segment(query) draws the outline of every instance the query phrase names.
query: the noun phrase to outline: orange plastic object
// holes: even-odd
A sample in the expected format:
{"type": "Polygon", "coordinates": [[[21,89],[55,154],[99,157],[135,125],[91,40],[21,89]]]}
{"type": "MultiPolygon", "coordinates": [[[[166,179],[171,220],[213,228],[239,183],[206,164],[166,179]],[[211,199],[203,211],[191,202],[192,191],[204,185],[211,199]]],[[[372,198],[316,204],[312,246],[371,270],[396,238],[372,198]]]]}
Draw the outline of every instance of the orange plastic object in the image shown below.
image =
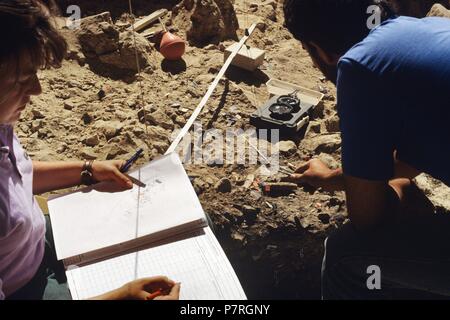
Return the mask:
{"type": "Polygon", "coordinates": [[[160,46],[160,51],[163,56],[168,60],[178,60],[182,57],[185,52],[186,46],[185,41],[179,37],[169,32],[165,32],[162,38],[160,46]]]}

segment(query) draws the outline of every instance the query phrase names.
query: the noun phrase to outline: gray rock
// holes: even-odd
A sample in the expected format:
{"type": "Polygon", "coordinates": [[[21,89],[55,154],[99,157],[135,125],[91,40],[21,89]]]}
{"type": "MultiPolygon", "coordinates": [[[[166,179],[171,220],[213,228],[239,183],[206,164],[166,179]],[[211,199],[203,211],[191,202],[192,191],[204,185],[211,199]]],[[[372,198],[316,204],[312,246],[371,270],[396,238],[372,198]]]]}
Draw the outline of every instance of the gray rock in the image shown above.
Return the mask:
{"type": "Polygon", "coordinates": [[[145,133],[145,137],[147,137],[148,141],[151,142],[162,141],[169,142],[170,134],[169,136],[168,132],[160,127],[156,126],[148,126],[145,133]]]}
{"type": "Polygon", "coordinates": [[[311,138],[303,140],[301,145],[306,149],[315,154],[326,153],[331,154],[338,151],[341,146],[341,141],[340,134],[326,134],[315,136],[311,138]]]}
{"type": "Polygon", "coordinates": [[[263,2],[264,5],[268,5],[272,7],[273,10],[276,10],[278,6],[278,5],[277,1],[273,0],[268,0],[263,2]]]}
{"type": "Polygon", "coordinates": [[[31,112],[33,116],[33,120],[40,119],[46,118],[45,117],[45,115],[40,111],[36,109],[32,109],[31,112]]]}
{"type": "Polygon", "coordinates": [[[428,197],[435,207],[441,211],[450,213],[450,187],[426,174],[421,174],[415,178],[415,182],[417,185],[425,194],[428,197]]]}
{"type": "Polygon", "coordinates": [[[84,143],[88,146],[94,147],[98,145],[100,142],[99,138],[97,134],[95,134],[88,137],[84,140],[84,143]]]}
{"type": "Polygon", "coordinates": [[[325,126],[328,132],[332,133],[336,132],[340,132],[340,122],[339,118],[337,114],[334,115],[330,117],[325,120],[325,126]]]}
{"type": "Polygon", "coordinates": [[[132,31],[127,31],[119,34],[118,45],[118,49],[112,52],[101,55],[98,56],[99,61],[104,64],[113,66],[120,69],[131,70],[137,72],[137,70],[135,47],[137,49],[139,64],[142,68],[146,68],[152,65],[149,54],[151,52],[152,48],[147,40],[139,34],[135,34],[136,42],[136,47],[135,45],[132,31]]]}
{"type": "Polygon", "coordinates": [[[128,153],[127,150],[124,149],[115,144],[108,147],[107,146],[107,151],[106,160],[112,160],[117,158],[118,156],[123,155],[128,153]]]}
{"type": "MultiPolygon", "coordinates": [[[[450,10],[447,10],[443,5],[439,4],[434,4],[430,11],[427,15],[429,17],[443,17],[450,18],[450,10]]],[[[449,4],[450,6],[450,3],[449,4]]]]}
{"type": "Polygon", "coordinates": [[[265,18],[275,22],[277,21],[277,18],[275,9],[270,5],[263,5],[265,6],[261,6],[259,10],[258,10],[261,16],[265,17],[265,18]]]}
{"type": "Polygon", "coordinates": [[[245,241],[245,235],[242,234],[236,231],[232,233],[231,234],[231,238],[236,241],[242,243],[246,242],[245,241]]]}
{"type": "Polygon", "coordinates": [[[66,110],[73,110],[75,106],[74,105],[72,102],[66,101],[65,100],[63,107],[66,110]]]}
{"type": "Polygon", "coordinates": [[[228,39],[237,39],[236,31],[240,28],[233,4],[233,0],[184,0],[174,8],[172,12],[175,19],[180,20],[190,20],[190,24],[187,31],[187,38],[191,43],[205,45],[203,44],[213,43],[217,44],[222,41],[228,39]]]}
{"type": "MultiPolygon", "coordinates": [[[[159,109],[157,111],[150,113],[145,114],[146,121],[152,125],[159,126],[167,130],[173,130],[174,128],[174,124],[172,120],[163,110],[159,109]]],[[[140,121],[142,121],[144,114],[142,111],[139,115],[140,117],[140,121]]]]}
{"type": "Polygon", "coordinates": [[[308,128],[307,128],[305,136],[308,137],[314,136],[321,133],[321,126],[320,122],[316,121],[310,121],[309,125],[308,123],[308,128]]]}
{"type": "Polygon", "coordinates": [[[91,57],[105,54],[113,52],[119,49],[118,45],[119,39],[119,31],[114,26],[109,12],[105,12],[97,15],[88,17],[81,20],[80,28],[75,31],[77,35],[82,49],[86,56],[91,57]]]}
{"type": "Polygon", "coordinates": [[[62,143],[57,149],[57,151],[56,149],[57,153],[64,153],[62,152],[66,151],[67,147],[68,147],[66,143],[62,143]]]}
{"type": "Polygon", "coordinates": [[[323,102],[321,102],[313,109],[312,114],[312,116],[315,120],[315,118],[319,118],[323,117],[325,108],[325,106],[323,102]]]}
{"type": "Polygon", "coordinates": [[[34,120],[31,125],[31,128],[30,128],[33,133],[38,131],[39,130],[43,128],[44,124],[45,124],[43,120],[34,120]]]}
{"type": "Polygon", "coordinates": [[[321,153],[318,157],[321,161],[325,163],[328,167],[332,169],[336,169],[340,167],[340,166],[339,162],[334,159],[334,157],[329,154],[325,153],[321,153]]]}
{"type": "Polygon", "coordinates": [[[201,178],[195,178],[193,182],[194,191],[195,190],[197,195],[199,195],[205,191],[208,187],[208,184],[204,182],[201,178]]]}
{"type": "Polygon", "coordinates": [[[277,143],[278,148],[280,153],[284,155],[291,155],[297,152],[297,145],[292,141],[281,141],[277,143]]]}
{"type": "Polygon", "coordinates": [[[246,178],[244,183],[243,186],[246,190],[247,189],[251,187],[255,179],[255,175],[253,174],[249,174],[246,178]]]}
{"type": "Polygon", "coordinates": [[[152,143],[153,147],[157,150],[159,154],[164,154],[167,150],[169,148],[169,144],[163,141],[157,141],[152,143]]]}
{"type": "Polygon", "coordinates": [[[138,137],[140,137],[144,135],[145,133],[145,129],[138,126],[135,126],[132,130],[133,134],[138,137]]]}
{"type": "Polygon", "coordinates": [[[110,67],[116,69],[137,72],[136,55],[136,50],[140,65],[143,69],[149,67],[151,64],[149,53],[153,50],[151,44],[140,34],[129,31],[121,32],[114,26],[109,11],[104,13],[82,19],[80,27],[76,32],[82,50],[91,65],[95,66],[94,70],[98,70],[101,65],[105,71],[110,67]]]}
{"type": "Polygon", "coordinates": [[[186,119],[182,116],[176,116],[174,120],[175,123],[181,126],[184,126],[182,125],[186,124],[186,119]]]}
{"type": "Polygon", "coordinates": [[[210,176],[206,176],[205,175],[204,180],[207,184],[212,186],[212,184],[213,186],[215,182],[214,179],[210,176]]]}
{"type": "Polygon", "coordinates": [[[98,132],[104,134],[107,140],[108,140],[113,138],[117,136],[121,131],[123,127],[123,123],[122,123],[118,121],[105,121],[101,120],[96,122],[94,126],[98,131],[98,132]]]}
{"type": "Polygon", "coordinates": [[[93,160],[97,159],[97,154],[90,148],[85,148],[81,150],[80,154],[83,159],[89,160],[93,160]]]}

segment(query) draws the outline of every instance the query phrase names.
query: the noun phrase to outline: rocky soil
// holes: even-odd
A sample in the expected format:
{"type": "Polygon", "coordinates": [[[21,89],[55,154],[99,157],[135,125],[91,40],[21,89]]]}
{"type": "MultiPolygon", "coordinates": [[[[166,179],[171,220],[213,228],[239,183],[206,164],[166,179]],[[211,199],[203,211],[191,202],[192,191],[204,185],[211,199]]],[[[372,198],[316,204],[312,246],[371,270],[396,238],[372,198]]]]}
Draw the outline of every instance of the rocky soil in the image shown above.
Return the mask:
{"type": "MultiPolygon", "coordinates": [[[[70,43],[69,54],[61,69],[42,71],[40,75],[44,94],[33,99],[17,128],[18,135],[31,156],[37,160],[96,159],[126,159],[140,146],[146,151],[140,165],[163,154],[169,148],[171,132],[183,126],[223,64],[224,49],[244,33],[245,28],[255,21],[259,24],[248,44],[267,51],[264,65],[253,73],[231,68],[216,90],[200,117],[204,129],[251,128],[248,117],[270,97],[265,84],[270,77],[286,81],[325,93],[325,97],[308,128],[297,137],[292,137],[281,145],[281,165],[296,166],[313,157],[318,157],[335,167],[339,166],[340,158],[339,120],[336,114],[336,93],[334,88],[313,65],[308,55],[283,26],[282,2],[274,0],[258,1],[230,0],[133,1],[136,16],[141,17],[161,8],[169,9],[169,15],[162,19],[169,30],[190,41],[183,62],[165,61],[158,51],[161,26],[155,23],[141,35],[136,35],[142,75],[136,77],[133,34],[127,30],[132,21],[125,1],[70,1],[70,4],[80,4],[84,16],[111,12],[92,18],[95,23],[83,22],[81,30],[61,29],[70,43]]],[[[278,182],[282,175],[266,177],[260,175],[259,165],[187,164],[186,168],[206,212],[210,215],[219,238],[240,278],[249,298],[320,298],[320,268],[323,251],[323,239],[347,220],[344,193],[329,193],[301,186],[291,193],[275,197],[263,194],[257,183],[263,181],[278,182]]],[[[418,181],[441,212],[450,211],[449,189],[437,181],[422,175],[418,181]]],[[[62,9],[68,7],[66,1],[58,1],[62,9]]]]}

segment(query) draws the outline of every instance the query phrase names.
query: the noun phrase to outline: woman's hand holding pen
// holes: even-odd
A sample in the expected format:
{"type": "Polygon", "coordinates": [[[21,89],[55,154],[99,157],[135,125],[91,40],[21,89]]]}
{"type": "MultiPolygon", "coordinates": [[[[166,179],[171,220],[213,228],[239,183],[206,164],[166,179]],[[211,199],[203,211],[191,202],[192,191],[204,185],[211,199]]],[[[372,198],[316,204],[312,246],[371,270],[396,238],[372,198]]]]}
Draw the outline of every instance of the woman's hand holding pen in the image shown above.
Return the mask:
{"type": "Polygon", "coordinates": [[[176,283],[164,276],[156,276],[158,277],[144,278],[130,282],[115,290],[92,298],[89,300],[163,300],[179,300],[180,288],[180,283],[176,283]]]}
{"type": "Polygon", "coordinates": [[[94,179],[99,182],[104,182],[106,181],[113,182],[121,189],[125,190],[133,188],[133,184],[130,179],[123,174],[120,169],[125,165],[126,161],[116,160],[111,161],[94,161],[92,165],[92,174],[94,179]]]}
{"type": "MultiPolygon", "coordinates": [[[[129,189],[133,188],[133,184],[132,177],[126,175],[126,173],[131,167],[139,158],[144,151],[143,149],[139,149],[131,158],[126,161],[109,161],[93,162],[92,167],[92,174],[94,179],[98,182],[103,182],[107,181],[114,182],[121,190],[114,190],[115,192],[129,189]]],[[[139,181],[133,181],[138,184],[142,184],[141,187],[145,187],[145,184],[139,181]]]]}
{"type": "Polygon", "coordinates": [[[158,277],[144,278],[129,283],[123,286],[120,290],[124,290],[125,299],[134,300],[178,300],[180,292],[180,284],[173,281],[166,277],[160,276],[158,277]]]}

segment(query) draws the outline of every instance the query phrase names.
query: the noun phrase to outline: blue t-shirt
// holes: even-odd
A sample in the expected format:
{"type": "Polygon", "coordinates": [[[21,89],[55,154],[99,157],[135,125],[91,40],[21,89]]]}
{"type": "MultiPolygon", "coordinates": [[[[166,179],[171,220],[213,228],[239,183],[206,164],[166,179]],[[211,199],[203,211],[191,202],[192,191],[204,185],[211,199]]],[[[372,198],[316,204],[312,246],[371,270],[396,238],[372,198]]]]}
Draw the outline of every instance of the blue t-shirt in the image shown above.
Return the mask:
{"type": "Polygon", "coordinates": [[[347,52],[339,61],[337,85],[338,93],[338,110],[341,122],[342,142],[342,158],[344,174],[370,180],[388,180],[393,177],[394,167],[393,153],[397,149],[397,156],[401,161],[450,185],[450,19],[442,18],[429,18],[419,19],[407,17],[398,17],[385,22],[370,32],[366,38],[347,52]]]}

